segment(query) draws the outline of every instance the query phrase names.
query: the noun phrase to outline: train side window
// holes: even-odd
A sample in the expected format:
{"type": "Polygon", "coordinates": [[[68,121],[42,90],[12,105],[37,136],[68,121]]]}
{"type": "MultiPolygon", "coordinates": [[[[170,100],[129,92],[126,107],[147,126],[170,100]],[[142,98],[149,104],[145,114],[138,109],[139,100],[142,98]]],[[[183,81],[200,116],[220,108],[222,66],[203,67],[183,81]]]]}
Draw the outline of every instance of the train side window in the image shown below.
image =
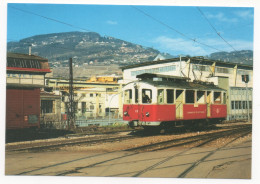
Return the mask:
{"type": "Polygon", "coordinates": [[[197,91],[197,103],[204,104],[205,104],[205,91],[197,91]]]}
{"type": "Polygon", "coordinates": [[[214,103],[216,104],[220,104],[221,102],[221,92],[214,92],[214,103]]]}
{"type": "Polygon", "coordinates": [[[166,89],[167,101],[168,104],[170,104],[174,103],[174,90],[172,89],[166,89]]]}
{"type": "Polygon", "coordinates": [[[142,103],[151,103],[152,99],[152,90],[150,89],[142,89],[142,103]]]}
{"type": "Polygon", "coordinates": [[[133,103],[132,102],[132,91],[133,90],[129,89],[125,91],[124,98],[124,103],[129,104],[133,103]]]}
{"type": "Polygon", "coordinates": [[[193,90],[186,90],[186,94],[185,99],[186,99],[186,103],[194,103],[195,101],[194,97],[195,93],[195,91],[193,90]]]}
{"type": "Polygon", "coordinates": [[[157,100],[158,104],[160,104],[164,103],[164,89],[158,89],[158,94],[157,98],[158,96],[157,100]]]}

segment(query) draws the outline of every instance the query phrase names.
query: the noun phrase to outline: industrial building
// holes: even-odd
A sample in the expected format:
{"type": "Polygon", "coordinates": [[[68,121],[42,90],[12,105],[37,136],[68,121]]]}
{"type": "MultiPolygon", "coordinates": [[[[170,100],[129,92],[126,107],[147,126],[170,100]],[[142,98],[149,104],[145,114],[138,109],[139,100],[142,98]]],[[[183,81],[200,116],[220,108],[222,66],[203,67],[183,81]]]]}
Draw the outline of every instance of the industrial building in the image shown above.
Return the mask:
{"type": "Polygon", "coordinates": [[[167,75],[174,76],[186,77],[190,79],[190,81],[197,81],[212,82],[215,84],[228,91],[226,96],[228,111],[228,120],[237,119],[245,119],[248,114],[248,105],[249,107],[249,113],[252,117],[252,106],[253,74],[253,66],[241,64],[224,62],[215,60],[206,59],[202,57],[180,57],[160,60],[160,57],[156,57],[157,60],[148,62],[122,67],[123,73],[123,79],[122,83],[126,84],[130,82],[138,80],[135,76],[145,73],[150,73],[167,75]],[[248,83],[243,82],[242,78],[243,74],[249,76],[249,80],[248,83]],[[228,80],[223,80],[225,78],[228,80]]]}

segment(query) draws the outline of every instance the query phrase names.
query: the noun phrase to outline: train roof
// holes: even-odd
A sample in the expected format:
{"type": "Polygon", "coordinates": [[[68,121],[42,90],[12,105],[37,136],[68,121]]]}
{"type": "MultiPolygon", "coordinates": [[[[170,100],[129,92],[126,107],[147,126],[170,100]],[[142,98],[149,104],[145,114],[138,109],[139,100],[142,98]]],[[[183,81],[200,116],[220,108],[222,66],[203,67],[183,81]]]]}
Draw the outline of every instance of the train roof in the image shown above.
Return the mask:
{"type": "Polygon", "coordinates": [[[225,91],[224,89],[220,88],[212,83],[199,81],[188,82],[189,78],[185,77],[172,76],[164,75],[152,74],[147,73],[139,75],[136,77],[141,79],[140,82],[143,82],[152,85],[156,87],[164,87],[162,88],[168,87],[185,89],[204,90],[212,90],[225,91]]]}
{"type": "Polygon", "coordinates": [[[144,80],[146,81],[141,81],[157,87],[169,87],[185,89],[203,90],[212,90],[223,91],[227,91],[223,89],[211,84],[207,84],[198,82],[182,82],[164,81],[160,81],[144,80]]]}

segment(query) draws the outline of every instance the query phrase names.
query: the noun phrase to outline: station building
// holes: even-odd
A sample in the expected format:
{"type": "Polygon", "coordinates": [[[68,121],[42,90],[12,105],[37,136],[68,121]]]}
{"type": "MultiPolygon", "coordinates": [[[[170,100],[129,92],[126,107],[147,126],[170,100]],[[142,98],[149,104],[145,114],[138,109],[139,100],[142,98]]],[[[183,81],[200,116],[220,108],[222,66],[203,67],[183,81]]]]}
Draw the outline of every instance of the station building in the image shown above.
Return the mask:
{"type": "Polygon", "coordinates": [[[224,62],[222,61],[206,59],[202,57],[180,57],[168,59],[160,59],[160,57],[156,57],[156,60],[148,62],[122,67],[123,73],[123,78],[122,83],[126,84],[130,82],[138,80],[135,76],[145,73],[149,73],[166,75],[175,76],[186,77],[190,79],[190,81],[196,81],[211,82],[226,90],[227,90],[227,94],[226,99],[227,100],[228,120],[239,119],[246,119],[248,114],[247,107],[249,103],[249,112],[252,117],[252,104],[253,96],[252,98],[253,82],[253,66],[241,64],[224,62]],[[242,79],[242,75],[249,75],[249,82],[246,84],[242,79]],[[247,104],[247,99],[249,102],[247,104]]]}
{"type": "Polygon", "coordinates": [[[6,87],[6,130],[15,129],[21,129],[35,127],[39,127],[40,123],[40,89],[44,87],[45,74],[50,72],[48,61],[47,59],[38,56],[25,54],[13,53],[7,53],[7,64],[6,87]]]}

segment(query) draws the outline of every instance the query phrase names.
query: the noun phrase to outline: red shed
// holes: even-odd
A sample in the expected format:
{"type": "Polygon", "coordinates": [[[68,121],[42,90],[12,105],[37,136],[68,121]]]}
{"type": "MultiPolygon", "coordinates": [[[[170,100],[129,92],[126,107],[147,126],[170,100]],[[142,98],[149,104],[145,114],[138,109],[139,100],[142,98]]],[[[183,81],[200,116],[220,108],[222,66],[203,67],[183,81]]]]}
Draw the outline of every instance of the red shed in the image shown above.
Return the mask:
{"type": "Polygon", "coordinates": [[[6,129],[20,129],[34,127],[39,127],[40,113],[40,88],[44,87],[44,82],[45,74],[50,72],[48,61],[47,59],[38,56],[32,55],[13,53],[7,53],[7,76],[6,83],[7,81],[6,98],[6,129]]]}

